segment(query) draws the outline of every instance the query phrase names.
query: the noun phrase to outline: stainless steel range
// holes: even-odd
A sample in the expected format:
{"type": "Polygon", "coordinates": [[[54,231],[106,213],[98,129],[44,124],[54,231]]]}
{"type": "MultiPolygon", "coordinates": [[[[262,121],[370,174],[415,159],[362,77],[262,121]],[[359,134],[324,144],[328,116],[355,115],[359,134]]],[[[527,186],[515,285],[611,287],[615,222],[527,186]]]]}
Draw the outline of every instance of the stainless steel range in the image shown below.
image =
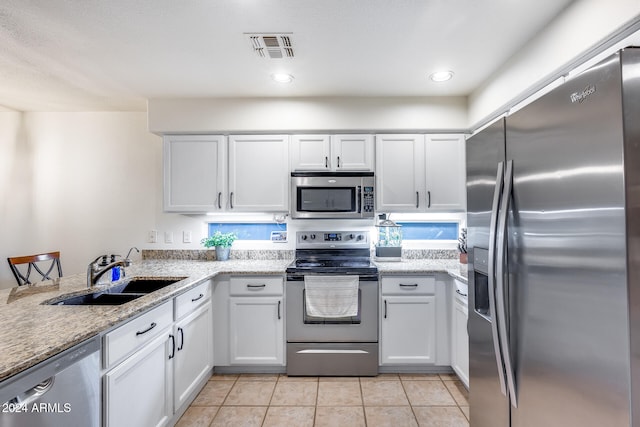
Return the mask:
{"type": "Polygon", "coordinates": [[[303,376],[370,376],[378,374],[378,271],[370,257],[370,240],[368,231],[305,231],[296,233],[296,258],[287,269],[286,304],[287,374],[303,376]]]}

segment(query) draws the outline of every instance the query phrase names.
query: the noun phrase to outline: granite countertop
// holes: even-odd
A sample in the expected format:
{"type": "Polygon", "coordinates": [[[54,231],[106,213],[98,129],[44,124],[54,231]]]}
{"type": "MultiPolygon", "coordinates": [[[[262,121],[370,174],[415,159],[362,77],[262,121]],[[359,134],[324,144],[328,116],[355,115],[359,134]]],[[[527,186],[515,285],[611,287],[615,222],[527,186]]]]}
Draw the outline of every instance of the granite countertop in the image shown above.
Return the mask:
{"type": "MultiPolygon", "coordinates": [[[[152,260],[139,261],[126,269],[127,277],[162,277],[185,278],[176,283],[119,306],[70,306],[42,305],[44,301],[55,299],[63,295],[87,293],[86,275],[80,274],[64,277],[58,280],[42,282],[32,286],[0,290],[0,333],[3,338],[0,342],[0,381],[18,373],[54,355],[103,332],[195,286],[203,281],[222,274],[283,274],[291,259],[261,260],[249,259],[233,260],[226,261],[152,260]]],[[[434,272],[447,273],[456,278],[466,282],[466,265],[459,264],[457,260],[445,260],[412,259],[399,262],[377,262],[380,274],[420,274],[434,272]]],[[[92,292],[106,287],[97,286],[92,292]]]]}
{"type": "Polygon", "coordinates": [[[432,273],[447,273],[453,277],[467,284],[467,264],[461,264],[457,259],[403,259],[399,262],[375,262],[378,267],[379,273],[383,275],[387,274],[392,275],[402,275],[432,273]]]}
{"type": "MultiPolygon", "coordinates": [[[[3,338],[0,342],[0,381],[24,370],[70,347],[99,334],[126,320],[178,295],[203,281],[220,274],[283,274],[290,260],[270,260],[188,261],[146,260],[135,263],[126,269],[127,277],[162,277],[187,278],[174,284],[119,306],[67,306],[45,305],[40,303],[65,295],[87,293],[86,274],[66,276],[58,280],[42,282],[32,286],[0,290],[0,333],[3,338]]],[[[103,288],[97,285],[93,291],[103,288]]]]}

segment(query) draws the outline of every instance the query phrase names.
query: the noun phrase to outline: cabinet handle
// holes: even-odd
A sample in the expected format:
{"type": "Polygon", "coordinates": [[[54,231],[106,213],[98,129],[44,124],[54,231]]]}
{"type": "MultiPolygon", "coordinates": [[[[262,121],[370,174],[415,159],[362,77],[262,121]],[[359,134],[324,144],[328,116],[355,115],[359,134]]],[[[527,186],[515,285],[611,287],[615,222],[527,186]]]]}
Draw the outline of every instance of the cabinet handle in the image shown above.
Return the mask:
{"type": "Polygon", "coordinates": [[[170,334],[169,337],[170,338],[172,342],[171,347],[172,345],[172,350],[170,355],[169,356],[169,360],[175,357],[175,339],[174,335],[170,334]]]}
{"type": "Polygon", "coordinates": [[[179,351],[181,351],[183,349],[184,345],[184,332],[183,328],[179,327],[178,330],[178,331],[180,334],[181,339],[180,342],[180,346],[176,349],[179,351]]]}
{"type": "Polygon", "coordinates": [[[428,206],[426,207],[430,208],[431,206],[431,192],[429,191],[427,192],[428,198],[428,206]]]}
{"type": "Polygon", "coordinates": [[[220,192],[219,191],[217,200],[218,208],[222,210],[221,201],[222,192],[220,192]]]}
{"type": "Polygon", "coordinates": [[[456,289],[456,293],[457,293],[462,296],[465,297],[469,296],[468,295],[464,293],[463,293],[458,289],[456,289]]]}
{"type": "Polygon", "coordinates": [[[417,288],[418,286],[418,284],[417,283],[413,284],[404,284],[400,283],[399,285],[400,287],[409,288],[417,288]]]}
{"type": "Polygon", "coordinates": [[[278,307],[277,312],[279,321],[281,318],[281,301],[278,301],[278,307]]]}
{"type": "Polygon", "coordinates": [[[138,331],[136,332],[136,336],[142,335],[150,331],[158,325],[154,322],[152,322],[148,328],[142,331],[138,331]]]}
{"type": "Polygon", "coordinates": [[[387,316],[387,300],[384,300],[384,317],[386,320],[387,316]]]}
{"type": "Polygon", "coordinates": [[[416,192],[416,208],[419,208],[419,192],[416,192]]]}
{"type": "Polygon", "coordinates": [[[266,286],[266,284],[247,284],[247,288],[251,289],[260,288],[265,288],[266,286]]]}
{"type": "Polygon", "coordinates": [[[191,299],[192,302],[195,302],[203,298],[204,296],[205,295],[201,293],[198,297],[191,299]]]}
{"type": "Polygon", "coordinates": [[[230,208],[233,209],[233,198],[234,192],[232,192],[231,191],[229,200],[230,208]]]}
{"type": "Polygon", "coordinates": [[[328,156],[325,156],[325,168],[328,168],[328,156]]]}
{"type": "Polygon", "coordinates": [[[337,168],[340,168],[340,156],[337,156],[337,168]]]}

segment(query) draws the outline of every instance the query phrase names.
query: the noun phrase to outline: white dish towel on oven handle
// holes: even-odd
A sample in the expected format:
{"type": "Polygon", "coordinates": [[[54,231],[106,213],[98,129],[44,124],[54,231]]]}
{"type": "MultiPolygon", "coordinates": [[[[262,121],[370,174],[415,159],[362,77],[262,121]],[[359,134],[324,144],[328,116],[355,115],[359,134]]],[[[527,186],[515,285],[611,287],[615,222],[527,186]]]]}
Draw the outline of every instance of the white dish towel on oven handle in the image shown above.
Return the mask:
{"type": "Polygon", "coordinates": [[[355,275],[342,276],[320,275],[304,275],[305,287],[305,302],[307,315],[312,317],[337,318],[354,316],[358,316],[358,300],[359,276],[355,275]]]}

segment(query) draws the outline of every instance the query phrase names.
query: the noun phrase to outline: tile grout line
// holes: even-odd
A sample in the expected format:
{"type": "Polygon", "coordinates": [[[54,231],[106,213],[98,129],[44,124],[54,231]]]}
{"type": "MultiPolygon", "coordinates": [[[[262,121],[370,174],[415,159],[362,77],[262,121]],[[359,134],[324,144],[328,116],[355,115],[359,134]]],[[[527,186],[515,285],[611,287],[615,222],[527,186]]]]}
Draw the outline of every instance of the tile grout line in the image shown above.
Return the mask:
{"type": "MultiPolygon", "coordinates": [[[[448,377],[445,379],[438,375],[437,380],[423,380],[426,381],[439,381],[442,387],[446,389],[449,396],[454,402],[455,406],[462,414],[468,425],[469,419],[463,410],[462,401],[458,401],[451,390],[447,385],[457,388],[456,382],[458,380],[448,377]]],[[[253,406],[251,405],[225,405],[228,401],[229,396],[234,388],[241,382],[241,374],[231,381],[232,385],[226,393],[220,405],[204,405],[207,406],[218,406],[218,409],[208,425],[210,427],[214,424],[216,418],[220,415],[220,411],[223,407],[240,406],[253,406]]],[[[402,379],[399,374],[397,378],[390,378],[389,381],[399,381],[404,395],[412,412],[414,422],[419,425],[418,418],[415,411],[416,406],[411,401],[408,395],[405,382],[412,382],[412,379],[402,379]]],[[[275,392],[279,384],[285,384],[286,383],[281,376],[277,376],[274,383],[273,388],[260,425],[264,426],[270,409],[274,401],[275,392]]],[[[365,427],[369,425],[367,417],[366,404],[364,397],[364,383],[363,378],[358,377],[358,387],[360,392],[361,404],[357,406],[362,407],[363,420],[365,427]]],[[[317,425],[320,385],[320,378],[317,378],[315,382],[315,389],[316,393],[315,397],[312,424],[314,427],[317,425]]],[[[450,405],[425,405],[431,407],[449,406],[450,405]]],[[[463,393],[463,398],[469,399],[463,393]]],[[[253,381],[250,378],[246,381],[253,381]]],[[[209,381],[215,381],[210,378],[209,381]]],[[[393,407],[398,405],[389,405],[393,407]]],[[[379,380],[384,382],[384,379],[379,380]]],[[[418,382],[422,381],[415,379],[418,382]]]]}

